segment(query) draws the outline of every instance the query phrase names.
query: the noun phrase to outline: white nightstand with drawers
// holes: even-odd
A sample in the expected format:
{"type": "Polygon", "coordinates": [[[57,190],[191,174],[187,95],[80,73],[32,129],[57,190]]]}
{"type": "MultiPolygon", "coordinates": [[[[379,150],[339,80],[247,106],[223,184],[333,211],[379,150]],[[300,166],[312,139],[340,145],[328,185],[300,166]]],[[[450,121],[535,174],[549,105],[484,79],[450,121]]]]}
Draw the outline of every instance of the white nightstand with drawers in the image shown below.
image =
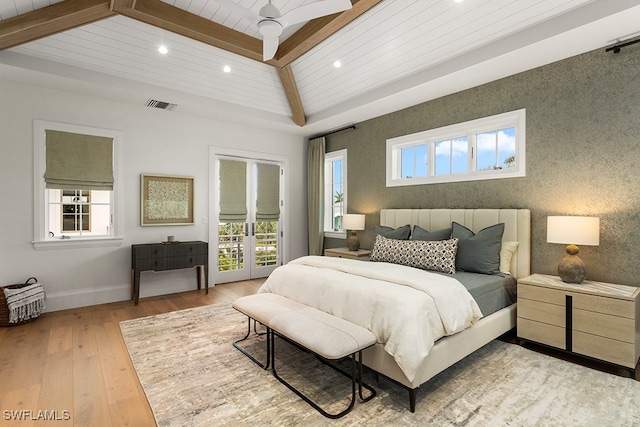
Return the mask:
{"type": "Polygon", "coordinates": [[[631,369],[633,377],[640,355],[640,321],[638,316],[640,305],[640,288],[631,286],[612,284],[585,280],[582,284],[566,283],[555,276],[535,274],[518,281],[517,312],[517,337],[608,362],[631,369]]]}

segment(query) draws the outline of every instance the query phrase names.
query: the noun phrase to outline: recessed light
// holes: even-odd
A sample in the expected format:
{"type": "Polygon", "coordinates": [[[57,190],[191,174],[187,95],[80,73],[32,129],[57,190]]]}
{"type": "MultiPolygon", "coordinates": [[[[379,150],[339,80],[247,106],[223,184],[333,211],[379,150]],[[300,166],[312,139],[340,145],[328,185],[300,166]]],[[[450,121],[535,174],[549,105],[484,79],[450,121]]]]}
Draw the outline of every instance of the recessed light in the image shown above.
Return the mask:
{"type": "Polygon", "coordinates": [[[337,61],[334,61],[333,66],[336,68],[340,68],[342,65],[340,61],[339,60],[335,60],[337,61]]]}
{"type": "Polygon", "coordinates": [[[158,52],[162,54],[167,54],[168,52],[168,50],[166,46],[162,45],[160,45],[158,49],[158,52]]]}
{"type": "Polygon", "coordinates": [[[231,72],[231,67],[227,65],[226,64],[223,68],[223,70],[226,74],[227,73],[231,72]]]}

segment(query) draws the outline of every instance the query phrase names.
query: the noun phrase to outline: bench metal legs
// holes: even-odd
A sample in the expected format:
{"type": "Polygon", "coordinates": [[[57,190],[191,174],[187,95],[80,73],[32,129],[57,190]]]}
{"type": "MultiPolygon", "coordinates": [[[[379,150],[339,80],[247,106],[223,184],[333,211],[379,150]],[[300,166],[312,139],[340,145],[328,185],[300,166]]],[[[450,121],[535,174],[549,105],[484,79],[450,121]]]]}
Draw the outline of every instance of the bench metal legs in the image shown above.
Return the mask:
{"type": "Polygon", "coordinates": [[[350,412],[354,407],[356,396],[356,381],[358,385],[358,394],[362,402],[366,402],[372,399],[376,395],[376,391],[371,387],[363,382],[362,367],[362,351],[357,351],[358,357],[356,363],[356,352],[350,356],[351,360],[351,374],[349,374],[323,359],[317,356],[320,361],[340,373],[351,378],[351,382],[352,394],[350,403],[346,409],[336,414],[331,414],[326,411],[304,394],[278,375],[275,364],[275,337],[276,333],[272,330],[268,328],[268,342],[271,341],[270,348],[271,349],[272,371],[274,377],[324,416],[333,419],[339,418],[350,412]],[[365,398],[362,391],[363,387],[370,391],[370,395],[365,398]]]}
{"type": "Polygon", "coordinates": [[[248,318],[248,323],[247,332],[245,336],[241,338],[234,341],[233,346],[245,355],[263,369],[268,369],[271,363],[271,343],[269,337],[269,328],[267,328],[266,332],[257,332],[257,322],[249,317],[248,318]],[[249,352],[239,345],[239,343],[248,339],[251,334],[251,323],[252,319],[254,323],[254,331],[256,335],[267,335],[267,340],[266,361],[264,364],[258,360],[251,354],[249,352]]]}
{"type": "MultiPolygon", "coordinates": [[[[361,401],[366,402],[376,396],[376,391],[370,386],[363,382],[362,354],[361,350],[355,353],[351,354],[351,373],[347,373],[316,354],[318,360],[345,376],[351,378],[351,384],[352,394],[350,403],[347,408],[336,414],[329,413],[323,409],[300,391],[278,375],[275,365],[275,336],[278,334],[272,329],[266,326],[266,332],[257,332],[257,322],[248,316],[247,331],[245,336],[233,342],[233,346],[264,370],[271,368],[274,377],[324,416],[333,419],[339,418],[350,412],[354,407],[356,396],[356,382],[358,385],[358,394],[361,401]],[[239,344],[248,339],[252,332],[251,322],[253,321],[253,332],[257,335],[266,335],[267,354],[265,364],[260,361],[239,344]],[[362,388],[366,388],[369,392],[369,396],[364,397],[362,388]]],[[[290,342],[296,346],[306,350],[295,342],[290,342]]],[[[281,337],[288,341],[286,337],[281,337]]]]}

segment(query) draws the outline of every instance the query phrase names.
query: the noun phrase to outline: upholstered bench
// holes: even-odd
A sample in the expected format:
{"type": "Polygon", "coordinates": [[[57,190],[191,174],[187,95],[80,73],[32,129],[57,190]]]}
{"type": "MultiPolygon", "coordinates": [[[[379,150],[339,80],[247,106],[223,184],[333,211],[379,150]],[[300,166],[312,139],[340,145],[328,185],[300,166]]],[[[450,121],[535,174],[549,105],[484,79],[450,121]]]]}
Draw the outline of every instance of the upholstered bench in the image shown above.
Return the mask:
{"type": "Polygon", "coordinates": [[[247,336],[234,342],[234,346],[265,369],[271,364],[273,376],[326,417],[339,418],[351,411],[355,403],[357,381],[360,398],[364,403],[375,396],[375,390],[362,382],[362,350],[376,343],[376,337],[371,331],[345,320],[276,294],[262,293],[239,298],[233,302],[233,307],[248,317],[249,324],[247,336]],[[331,367],[351,378],[352,393],[350,405],[344,410],[336,414],[330,414],[285,380],[277,373],[275,362],[275,335],[280,336],[312,352],[322,359],[335,360],[351,357],[351,371],[350,375],[327,363],[331,367]],[[237,344],[250,335],[251,318],[267,327],[267,363],[263,365],[237,344]],[[370,395],[364,399],[362,391],[363,386],[370,391],[370,395]]]}

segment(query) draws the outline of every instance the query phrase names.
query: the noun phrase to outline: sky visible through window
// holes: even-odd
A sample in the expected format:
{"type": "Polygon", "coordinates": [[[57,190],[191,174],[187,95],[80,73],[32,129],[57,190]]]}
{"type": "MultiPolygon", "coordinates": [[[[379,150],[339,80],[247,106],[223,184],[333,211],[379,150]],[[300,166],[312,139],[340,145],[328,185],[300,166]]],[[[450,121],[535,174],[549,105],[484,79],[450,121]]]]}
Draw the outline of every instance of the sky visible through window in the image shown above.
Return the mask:
{"type": "MultiPolygon", "coordinates": [[[[516,166],[515,159],[515,127],[481,133],[476,135],[477,154],[475,170],[492,170],[516,166]]],[[[467,135],[455,138],[435,142],[435,160],[434,169],[435,175],[444,175],[468,172],[469,148],[467,135]]],[[[427,177],[429,165],[428,145],[425,143],[407,147],[401,148],[401,173],[403,178],[427,177]]]]}

